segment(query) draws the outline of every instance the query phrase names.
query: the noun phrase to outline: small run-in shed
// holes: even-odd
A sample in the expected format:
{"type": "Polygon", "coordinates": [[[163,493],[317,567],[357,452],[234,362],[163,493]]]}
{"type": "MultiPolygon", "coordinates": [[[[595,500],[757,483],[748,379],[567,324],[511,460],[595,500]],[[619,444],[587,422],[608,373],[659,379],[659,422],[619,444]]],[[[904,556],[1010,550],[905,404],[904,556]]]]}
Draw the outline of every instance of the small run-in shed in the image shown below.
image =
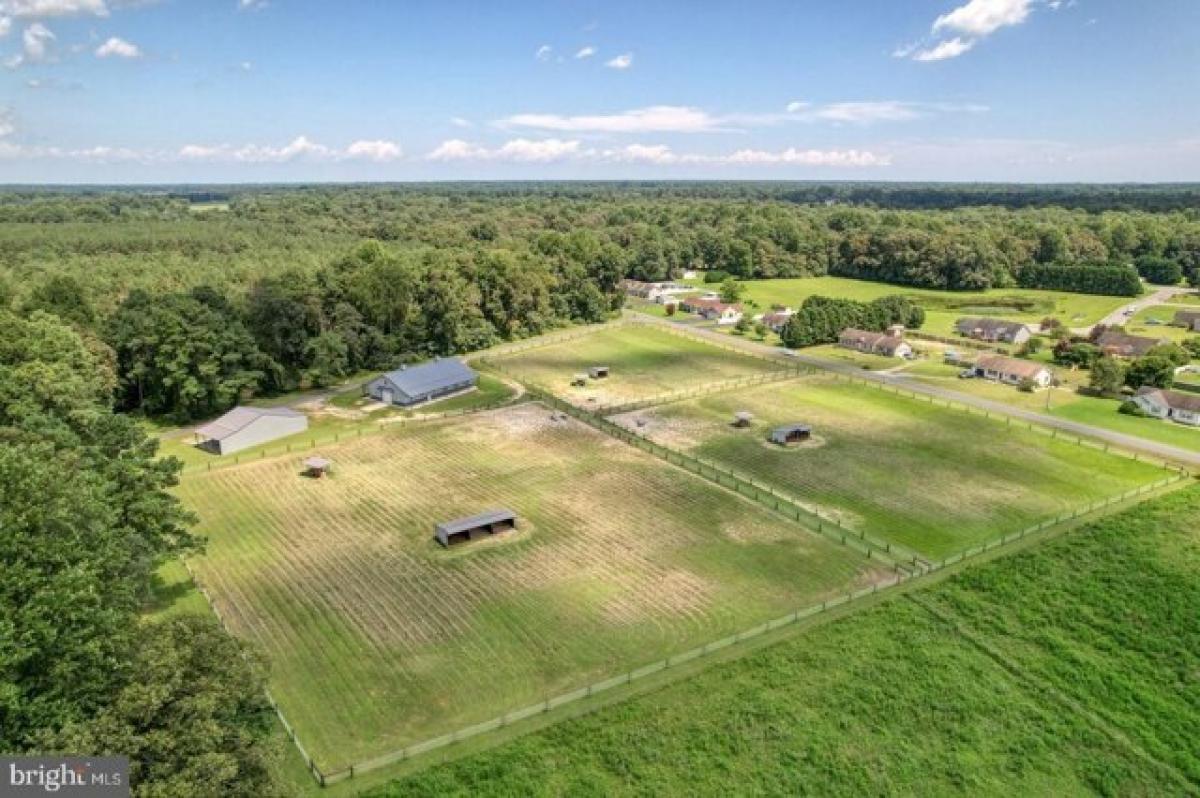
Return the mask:
{"type": "Polygon", "coordinates": [[[610,370],[608,366],[593,366],[589,368],[589,376],[593,379],[607,378],[609,375],[610,370]]]}
{"type": "Polygon", "coordinates": [[[811,435],[811,425],[795,423],[774,428],[770,434],[770,438],[771,442],[781,445],[806,441],[810,439],[811,435]]]}
{"type": "Polygon", "coordinates": [[[315,456],[307,458],[304,462],[305,474],[312,478],[318,479],[329,473],[332,465],[331,461],[325,458],[315,456]]]}
{"type": "Polygon", "coordinates": [[[753,418],[753,414],[747,411],[739,411],[734,414],[733,426],[740,428],[745,428],[751,425],[753,418]]]}
{"type": "Polygon", "coordinates": [[[435,528],[435,535],[440,544],[447,547],[456,544],[472,540],[478,537],[511,530],[517,528],[517,516],[513,511],[506,509],[488,510],[476,515],[457,519],[437,524],[435,528]]]}
{"type": "Polygon", "coordinates": [[[582,373],[578,373],[573,376],[571,384],[573,386],[579,387],[586,386],[588,378],[587,374],[582,373]]]}

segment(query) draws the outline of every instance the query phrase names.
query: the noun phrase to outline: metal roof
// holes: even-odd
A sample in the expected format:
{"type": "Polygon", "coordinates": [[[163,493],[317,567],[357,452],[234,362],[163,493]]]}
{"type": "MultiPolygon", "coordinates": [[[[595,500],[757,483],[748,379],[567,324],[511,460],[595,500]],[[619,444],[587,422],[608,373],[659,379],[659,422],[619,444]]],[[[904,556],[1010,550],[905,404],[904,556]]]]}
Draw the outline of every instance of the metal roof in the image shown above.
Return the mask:
{"type": "Polygon", "coordinates": [[[798,423],[795,423],[774,428],[771,433],[772,436],[785,436],[792,432],[811,432],[811,425],[798,423]]]}
{"type": "Polygon", "coordinates": [[[451,358],[430,361],[419,365],[397,369],[383,375],[399,390],[410,397],[417,397],[475,379],[476,373],[459,360],[451,358]]]}
{"type": "Polygon", "coordinates": [[[309,457],[304,462],[304,467],[311,469],[325,469],[332,465],[331,460],[321,457],[309,457]]]}
{"type": "Polygon", "coordinates": [[[464,531],[477,528],[484,525],[507,521],[515,521],[517,516],[513,511],[506,509],[494,509],[472,516],[452,520],[437,524],[437,530],[447,535],[452,535],[464,531]]]}
{"type": "Polygon", "coordinates": [[[255,407],[237,406],[220,417],[196,429],[196,434],[212,440],[221,440],[243,429],[263,417],[286,417],[290,418],[303,417],[303,413],[284,407],[269,407],[259,408],[255,407]]]}

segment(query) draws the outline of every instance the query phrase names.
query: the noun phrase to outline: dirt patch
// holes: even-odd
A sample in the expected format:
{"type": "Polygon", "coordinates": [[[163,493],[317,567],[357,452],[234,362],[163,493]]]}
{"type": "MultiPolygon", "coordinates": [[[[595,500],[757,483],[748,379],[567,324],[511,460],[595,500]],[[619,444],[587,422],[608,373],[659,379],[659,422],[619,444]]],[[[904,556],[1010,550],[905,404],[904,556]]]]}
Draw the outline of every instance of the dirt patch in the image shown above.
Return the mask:
{"type": "Polygon", "coordinates": [[[700,445],[711,431],[712,425],[704,420],[662,415],[652,408],[627,412],[609,417],[609,420],[630,431],[648,437],[657,443],[678,450],[689,450],[700,445]]]}

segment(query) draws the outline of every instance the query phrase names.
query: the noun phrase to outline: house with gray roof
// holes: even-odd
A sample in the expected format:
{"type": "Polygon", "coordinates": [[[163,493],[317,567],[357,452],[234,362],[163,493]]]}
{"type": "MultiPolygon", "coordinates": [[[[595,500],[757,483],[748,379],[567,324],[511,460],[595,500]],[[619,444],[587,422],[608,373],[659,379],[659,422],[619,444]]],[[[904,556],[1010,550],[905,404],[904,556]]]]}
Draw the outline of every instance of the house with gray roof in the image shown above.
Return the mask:
{"type": "Polygon", "coordinates": [[[452,394],[472,389],[477,385],[478,374],[456,358],[440,358],[418,365],[404,366],[375,378],[364,386],[365,393],[376,401],[406,407],[434,400],[452,394]]]}
{"type": "Polygon", "coordinates": [[[1000,342],[1020,345],[1032,337],[1028,326],[1023,323],[985,317],[968,317],[958,319],[955,326],[956,331],[962,335],[977,340],[989,342],[1000,342]]]}
{"type": "Polygon", "coordinates": [[[197,447],[216,454],[226,455],[260,444],[305,431],[308,427],[308,418],[304,414],[286,407],[255,407],[237,406],[217,419],[197,428],[195,433],[197,447]]]}
{"type": "Polygon", "coordinates": [[[1147,414],[1162,419],[1167,419],[1183,424],[1200,427],[1200,395],[1186,393],[1178,391],[1156,388],[1149,385],[1139,388],[1132,401],[1147,414]]]}

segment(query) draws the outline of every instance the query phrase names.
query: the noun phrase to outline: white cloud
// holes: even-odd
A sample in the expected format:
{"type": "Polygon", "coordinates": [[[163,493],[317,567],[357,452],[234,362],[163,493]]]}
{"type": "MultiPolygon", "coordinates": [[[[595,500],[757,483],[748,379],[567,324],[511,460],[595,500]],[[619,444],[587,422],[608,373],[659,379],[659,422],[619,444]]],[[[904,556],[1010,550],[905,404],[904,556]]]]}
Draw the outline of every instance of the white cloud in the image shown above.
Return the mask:
{"type": "Polygon", "coordinates": [[[588,45],[583,47],[575,53],[574,58],[579,59],[585,59],[595,55],[597,51],[595,47],[590,45],[588,45]]]}
{"type": "Polygon", "coordinates": [[[118,37],[111,37],[95,50],[95,55],[99,58],[105,58],[114,57],[126,59],[136,59],[142,56],[140,48],[134,44],[118,37]]]}
{"type": "Polygon", "coordinates": [[[10,108],[0,107],[0,138],[4,138],[10,135],[16,131],[15,116],[10,108]]]}
{"type": "Polygon", "coordinates": [[[605,66],[613,69],[624,70],[630,68],[633,63],[633,53],[623,53],[605,62],[605,66]]]}
{"type": "Polygon", "coordinates": [[[580,142],[573,140],[550,139],[534,140],[520,138],[508,141],[498,148],[491,149],[458,139],[444,141],[426,156],[427,160],[438,161],[490,160],[517,162],[550,162],[578,153],[580,148],[580,142]]]}
{"type": "Polygon", "coordinates": [[[807,102],[795,101],[787,103],[786,110],[789,113],[797,113],[809,107],[811,105],[807,102]]]}
{"type": "Polygon", "coordinates": [[[268,0],[238,0],[238,9],[241,11],[251,11],[260,10],[267,7],[269,4],[268,0]]]}
{"type": "Polygon", "coordinates": [[[583,149],[579,141],[554,139],[537,140],[519,139],[511,140],[495,149],[458,139],[446,140],[426,156],[427,161],[485,161],[525,163],[567,161],[579,163],[617,163],[661,166],[684,165],[715,166],[794,165],[841,167],[878,167],[890,165],[890,156],[860,150],[802,150],[794,148],[776,151],[744,149],[725,154],[678,153],[666,145],[631,144],[621,148],[601,149],[583,149]]]}
{"type": "Polygon", "coordinates": [[[496,124],[504,128],[519,127],[566,132],[595,132],[618,133],[651,132],[700,132],[719,128],[719,121],[700,109],[690,107],[661,105],[625,111],[620,113],[596,115],[518,114],[498,120],[496,124]]]}
{"type": "Polygon", "coordinates": [[[843,102],[826,105],[815,109],[811,112],[814,117],[828,121],[862,124],[880,121],[904,121],[914,119],[921,115],[915,104],[895,101],[876,101],[872,102],[843,102]]]}
{"type": "Polygon", "coordinates": [[[11,31],[12,25],[12,17],[0,16],[0,38],[5,37],[11,31]]]}
{"type": "Polygon", "coordinates": [[[472,123],[468,120],[462,117],[452,117],[449,122],[456,127],[463,128],[467,128],[472,127],[472,123]]]}
{"type": "Polygon", "coordinates": [[[969,51],[981,40],[1002,28],[1022,24],[1029,16],[1035,3],[1043,2],[1054,11],[1064,5],[1063,0],[969,0],[965,4],[937,17],[931,27],[932,37],[948,37],[930,44],[919,41],[897,47],[891,55],[898,58],[908,58],[923,62],[933,62],[955,58],[969,51]]]}
{"type": "Polygon", "coordinates": [[[252,71],[253,67],[253,63],[250,61],[243,61],[238,63],[238,69],[244,72],[248,72],[252,71]]]}
{"type": "Polygon", "coordinates": [[[176,160],[205,160],[244,163],[284,163],[298,160],[321,161],[364,160],[379,162],[393,161],[402,157],[402,149],[398,143],[385,140],[357,140],[343,149],[330,148],[301,135],[282,147],[267,145],[249,144],[236,147],[228,144],[214,145],[186,145],[173,154],[176,160]]]}
{"type": "Polygon", "coordinates": [[[913,60],[924,62],[934,62],[954,58],[970,50],[974,46],[975,41],[958,37],[940,42],[933,47],[917,50],[912,55],[913,60]]]}
{"type": "Polygon", "coordinates": [[[57,38],[53,32],[40,22],[34,22],[25,28],[22,34],[22,52],[11,56],[4,62],[9,69],[14,69],[28,63],[48,60],[50,46],[57,38]]]}
{"type": "Polygon", "coordinates": [[[107,16],[109,12],[105,0],[0,0],[0,15],[29,19],[90,15],[95,16],[107,16]]]}
{"type": "Polygon", "coordinates": [[[360,140],[352,143],[346,148],[345,157],[352,159],[363,159],[378,162],[386,162],[399,159],[402,155],[402,150],[397,143],[385,140],[360,140]]]}
{"type": "Polygon", "coordinates": [[[1017,25],[1025,21],[1030,12],[1033,0],[970,0],[966,4],[938,17],[933,24],[932,29],[935,34],[947,29],[974,37],[984,37],[1003,27],[1017,25]]]}
{"type": "Polygon", "coordinates": [[[542,44],[535,52],[535,59],[541,61],[545,61],[549,59],[552,53],[553,48],[547,44],[542,44]]]}

